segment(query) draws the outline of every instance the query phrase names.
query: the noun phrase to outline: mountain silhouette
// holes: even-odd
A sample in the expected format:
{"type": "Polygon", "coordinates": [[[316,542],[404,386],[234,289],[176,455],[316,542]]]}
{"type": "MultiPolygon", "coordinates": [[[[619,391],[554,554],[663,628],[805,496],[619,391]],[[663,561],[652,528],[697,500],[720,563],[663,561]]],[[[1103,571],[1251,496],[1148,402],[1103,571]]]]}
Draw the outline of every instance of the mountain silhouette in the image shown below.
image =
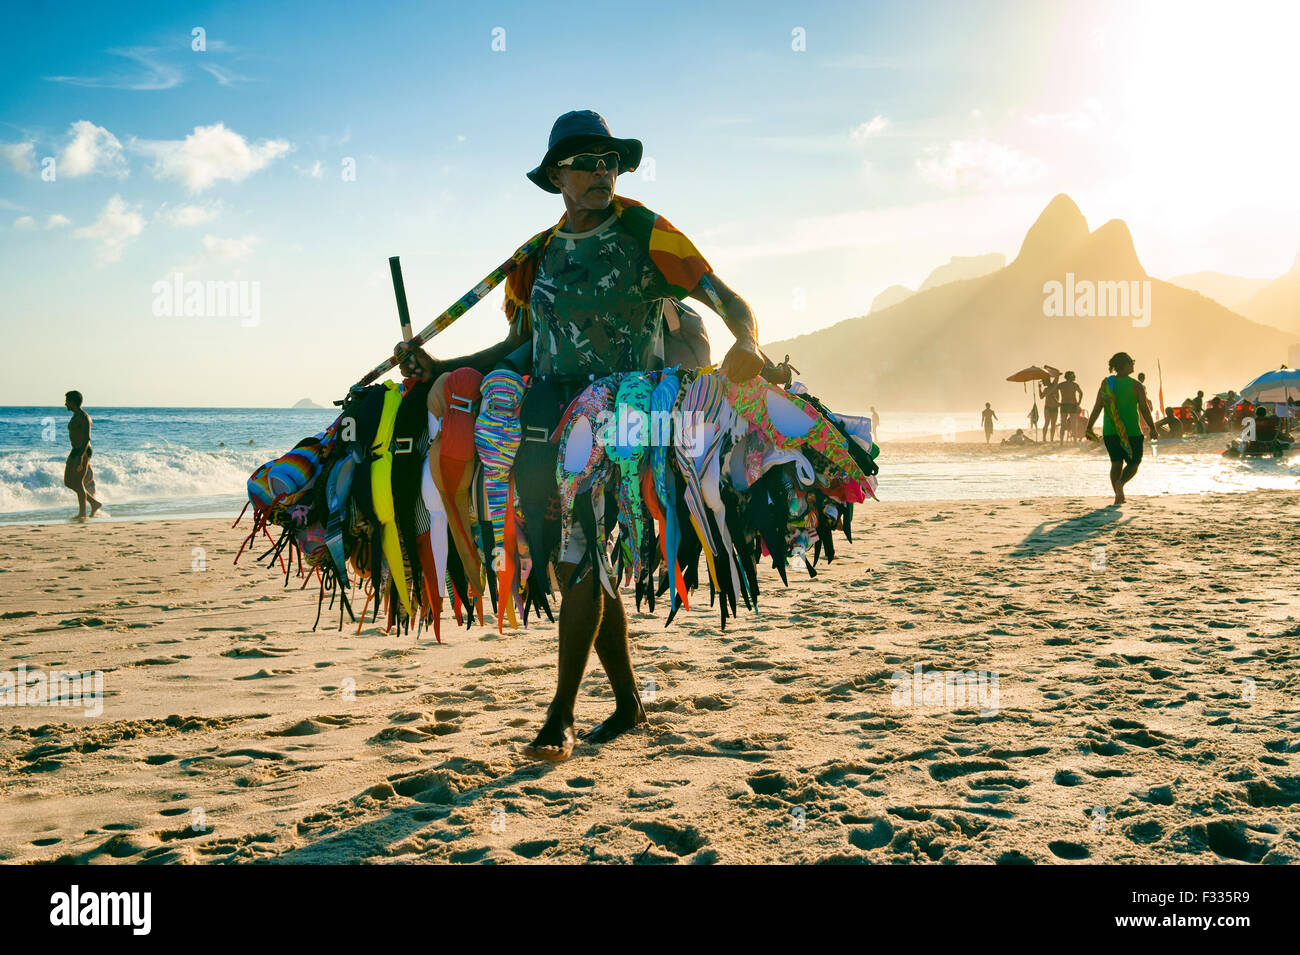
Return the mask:
{"type": "MultiPolygon", "coordinates": [[[[952,282],[981,277],[1004,267],[1006,257],[999,252],[984,255],[970,256],[953,256],[949,262],[933,269],[917,290],[924,291],[952,282]]],[[[873,313],[892,306],[916,293],[903,285],[892,285],[876,295],[872,301],[869,313],[873,313]]]]}
{"type": "Polygon", "coordinates": [[[1000,253],[991,253],[986,255],[968,256],[953,256],[949,262],[934,269],[919,287],[918,291],[923,291],[956,281],[981,277],[1004,267],[1006,263],[1005,256],[1000,253]]]}
{"type": "Polygon", "coordinates": [[[1288,272],[1259,290],[1240,305],[1239,312],[1255,320],[1292,333],[1296,338],[1300,338],[1300,253],[1288,272]]]}
{"type": "Polygon", "coordinates": [[[1243,314],[1240,307],[1254,295],[1269,284],[1271,280],[1246,278],[1215,271],[1203,271],[1177,276],[1169,280],[1171,283],[1199,293],[1243,314]]]}
{"type": "Polygon", "coordinates": [[[1030,228],[1015,259],[1005,267],[981,277],[957,281],[917,293],[878,312],[767,346],[771,354],[786,354],[831,405],[853,412],[871,405],[921,411],[954,411],[992,401],[1013,416],[1021,403],[1027,411],[1031,400],[1021,385],[1006,383],[1006,376],[1028,365],[1047,363],[1076,371],[1089,409],[1111,354],[1126,350],[1155,383],[1158,360],[1163,368],[1166,403],[1175,403],[1200,388],[1209,393],[1238,387],[1286,358],[1288,344],[1297,337],[1250,320],[1193,291],[1147,276],[1126,223],[1115,218],[1092,232],[1076,203],[1063,193],[1053,198],[1030,228]],[[1051,283],[1058,285],[1069,313],[1049,308],[1051,283]],[[1123,315],[1097,304],[1127,306],[1123,315]]]}
{"type": "Polygon", "coordinates": [[[870,314],[892,306],[915,294],[914,290],[901,285],[892,285],[875,296],[870,307],[870,314]]]}

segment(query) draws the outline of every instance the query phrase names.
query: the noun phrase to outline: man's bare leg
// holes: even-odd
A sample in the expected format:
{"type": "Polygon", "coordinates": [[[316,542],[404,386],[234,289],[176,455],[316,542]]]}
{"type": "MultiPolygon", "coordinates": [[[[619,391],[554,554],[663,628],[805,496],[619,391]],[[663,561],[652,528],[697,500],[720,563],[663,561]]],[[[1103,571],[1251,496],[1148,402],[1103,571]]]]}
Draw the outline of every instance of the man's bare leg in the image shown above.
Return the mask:
{"type": "Polygon", "coordinates": [[[583,736],[588,742],[601,743],[612,739],[636,725],[647,722],[630,659],[627,619],[621,600],[604,595],[604,610],[595,642],[595,648],[615,696],[615,712],[583,736]]]}
{"type": "Polygon", "coordinates": [[[1130,461],[1123,469],[1116,480],[1118,503],[1126,503],[1126,497],[1124,493],[1124,487],[1135,475],[1138,469],[1138,465],[1130,461]]]}
{"type": "Polygon", "coordinates": [[[92,518],[96,517],[98,511],[102,509],[102,503],[95,498],[92,488],[94,487],[93,475],[88,464],[83,477],[83,489],[86,499],[91,505],[88,517],[92,518]]]}
{"type": "Polygon", "coordinates": [[[65,469],[65,486],[74,492],[78,498],[79,510],[75,519],[83,519],[87,518],[86,495],[83,484],[84,478],[82,473],[77,472],[74,466],[70,464],[65,469]]]}
{"type": "Polygon", "coordinates": [[[88,464],[82,478],[86,500],[90,503],[91,507],[89,514],[89,518],[94,518],[98,511],[102,509],[102,503],[95,498],[93,488],[95,487],[92,470],[88,464]]]}
{"type": "Polygon", "coordinates": [[[589,656],[601,625],[602,613],[609,602],[596,582],[594,573],[589,569],[573,587],[568,586],[576,565],[572,563],[562,563],[555,569],[562,589],[558,626],[559,642],[557,688],[543,725],[533,742],[522,750],[525,756],[551,761],[561,761],[570,757],[575,741],[574,724],[574,708],[589,656]]]}

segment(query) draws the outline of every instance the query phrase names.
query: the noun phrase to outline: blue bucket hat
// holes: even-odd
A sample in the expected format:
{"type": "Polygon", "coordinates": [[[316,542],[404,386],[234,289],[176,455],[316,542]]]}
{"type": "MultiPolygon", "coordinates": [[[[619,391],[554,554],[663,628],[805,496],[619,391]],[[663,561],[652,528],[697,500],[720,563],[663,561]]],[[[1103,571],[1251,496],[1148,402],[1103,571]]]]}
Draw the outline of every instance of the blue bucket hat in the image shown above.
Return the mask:
{"type": "Polygon", "coordinates": [[[637,139],[619,139],[612,136],[607,123],[598,113],[590,110],[575,110],[562,115],[555,121],[550,134],[547,151],[537,167],[526,174],[529,180],[548,193],[558,194],[560,190],[551,183],[546,175],[546,168],[557,160],[585,151],[594,146],[607,147],[617,152],[620,158],[620,172],[631,172],[641,163],[643,144],[637,139]]]}

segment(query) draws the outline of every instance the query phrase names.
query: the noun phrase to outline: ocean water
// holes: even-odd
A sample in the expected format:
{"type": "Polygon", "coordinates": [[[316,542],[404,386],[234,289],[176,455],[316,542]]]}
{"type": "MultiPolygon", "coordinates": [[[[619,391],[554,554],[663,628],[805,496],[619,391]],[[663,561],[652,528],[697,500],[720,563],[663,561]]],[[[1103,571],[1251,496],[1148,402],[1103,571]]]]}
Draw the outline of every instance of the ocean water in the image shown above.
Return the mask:
{"type": "MultiPolygon", "coordinates": [[[[1000,446],[1001,431],[990,446],[978,443],[888,443],[887,435],[882,442],[878,496],[883,500],[913,501],[991,499],[1021,499],[1037,497],[1110,497],[1109,460],[1103,446],[1082,440],[1078,445],[1000,446]]],[[[1300,452],[1281,458],[1230,459],[1220,453],[1227,443],[1227,435],[1217,434],[1162,441],[1153,457],[1148,442],[1138,474],[1125,490],[1129,497],[1180,494],[1230,493],[1264,489],[1300,490],[1300,452]]]]}
{"type": "MultiPolygon", "coordinates": [[[[259,465],[330,425],[338,410],[138,408],[91,408],[97,493],[111,519],[125,520],[196,517],[234,517],[245,504],[245,480],[259,465]]],[[[912,413],[881,410],[879,495],[883,500],[912,501],[1109,495],[1107,455],[1096,445],[1014,448],[938,440],[907,444],[899,439],[974,430],[979,426],[978,410],[948,413],[912,413]]],[[[76,512],[75,496],[61,483],[69,446],[66,427],[70,414],[64,408],[0,407],[0,524],[65,521],[76,512]]],[[[1300,452],[1283,459],[1231,460],[1217,454],[1227,444],[1223,434],[1163,442],[1158,456],[1147,454],[1130,495],[1233,492],[1260,489],[1300,489],[1300,452]]],[[[1024,424],[1003,420],[1010,429],[1024,424]]]]}
{"type": "MultiPolygon", "coordinates": [[[[88,407],[93,423],[91,461],[99,498],[112,519],[234,516],[244,504],[246,479],[260,464],[283,453],[302,439],[330,425],[338,410],[134,408],[88,407]]],[[[70,448],[66,427],[71,414],[63,407],[0,407],[0,523],[64,520],[76,513],[76,497],[63,484],[63,471],[70,448]]]]}

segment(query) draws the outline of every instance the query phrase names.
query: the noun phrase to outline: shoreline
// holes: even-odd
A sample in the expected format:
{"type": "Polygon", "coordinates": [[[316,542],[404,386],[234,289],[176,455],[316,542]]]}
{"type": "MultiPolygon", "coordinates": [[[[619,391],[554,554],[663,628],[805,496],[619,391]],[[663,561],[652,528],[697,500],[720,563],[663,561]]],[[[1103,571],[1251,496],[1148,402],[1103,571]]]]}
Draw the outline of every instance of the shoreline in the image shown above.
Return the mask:
{"type": "MultiPolygon", "coordinates": [[[[891,448],[898,452],[894,459],[911,467],[924,462],[916,456],[932,454],[938,464],[958,455],[965,461],[985,446],[992,457],[981,456],[972,460],[995,461],[1005,454],[1008,461],[1041,460],[1053,454],[1082,455],[1078,460],[1085,469],[1104,468],[1104,449],[1085,440],[1075,444],[1041,443],[1013,446],[1000,444],[1000,440],[1013,432],[996,432],[993,441],[984,446],[982,431],[956,432],[951,441],[940,435],[919,435],[886,439],[882,444],[883,491],[887,496],[890,476],[891,448]]],[[[159,513],[120,516],[114,511],[119,507],[163,508],[171,500],[179,505],[215,496],[210,494],[173,498],[149,499],[121,504],[106,502],[107,518],[97,518],[94,523],[133,523],[180,520],[235,520],[246,500],[241,491],[232,493],[228,512],[209,509],[196,513],[163,511],[159,513]]],[[[1222,433],[1161,440],[1160,445],[1163,454],[1194,455],[1211,461],[1221,457],[1228,438],[1222,433]]],[[[28,517],[9,519],[0,512],[0,526],[55,526],[72,522],[71,515],[28,517]]],[[[1280,488],[1223,485],[1189,493],[1199,496],[1240,493],[1253,490],[1276,491],[1280,488]]],[[[1020,499],[1022,495],[1009,494],[1004,497],[976,498],[957,496],[916,498],[907,499],[913,503],[929,502],[937,504],[952,501],[1020,499]]],[[[1143,493],[1141,472],[1129,496],[1137,498],[1167,497],[1181,492],[1163,490],[1143,493]]],[[[1259,459],[1279,462],[1300,461],[1300,448],[1291,455],[1276,459],[1259,459]]],[[[1057,499],[1074,495],[1045,493],[1039,487],[1033,496],[1057,499]]],[[[69,494],[68,512],[75,512],[75,502],[69,494]]],[[[1143,464],[1149,468],[1153,459],[1149,454],[1143,464]]],[[[1095,476],[1102,472],[1080,471],[1095,476]]]]}

